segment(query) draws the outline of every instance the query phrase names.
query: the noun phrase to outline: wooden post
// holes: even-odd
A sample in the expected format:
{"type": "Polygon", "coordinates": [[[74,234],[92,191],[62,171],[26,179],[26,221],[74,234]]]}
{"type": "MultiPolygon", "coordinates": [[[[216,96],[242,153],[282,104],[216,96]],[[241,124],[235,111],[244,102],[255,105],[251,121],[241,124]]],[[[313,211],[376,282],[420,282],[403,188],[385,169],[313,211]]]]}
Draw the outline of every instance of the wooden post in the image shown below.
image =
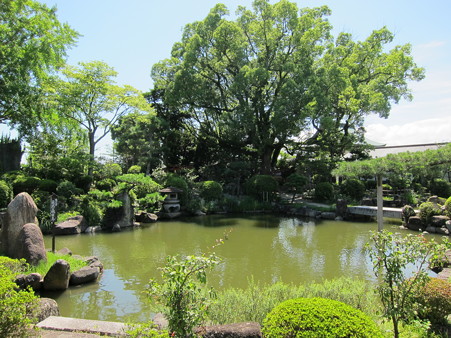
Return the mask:
{"type": "Polygon", "coordinates": [[[383,196],[382,181],[382,177],[379,173],[377,176],[377,215],[378,231],[382,231],[383,229],[383,196]]]}

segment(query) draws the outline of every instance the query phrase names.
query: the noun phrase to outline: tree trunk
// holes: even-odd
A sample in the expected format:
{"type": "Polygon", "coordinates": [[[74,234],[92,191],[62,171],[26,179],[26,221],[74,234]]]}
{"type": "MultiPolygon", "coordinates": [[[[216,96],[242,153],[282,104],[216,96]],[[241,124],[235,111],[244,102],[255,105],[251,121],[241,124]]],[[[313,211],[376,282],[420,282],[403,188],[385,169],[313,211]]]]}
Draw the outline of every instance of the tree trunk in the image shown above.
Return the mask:
{"type": "Polygon", "coordinates": [[[95,145],[96,145],[94,132],[90,132],[88,133],[89,143],[89,148],[90,162],[88,168],[88,176],[92,176],[93,174],[94,159],[95,151],[95,145]]]}
{"type": "Polygon", "coordinates": [[[265,175],[269,175],[271,174],[273,153],[274,149],[270,146],[266,146],[263,150],[263,154],[261,156],[261,161],[260,174],[265,175]]]}

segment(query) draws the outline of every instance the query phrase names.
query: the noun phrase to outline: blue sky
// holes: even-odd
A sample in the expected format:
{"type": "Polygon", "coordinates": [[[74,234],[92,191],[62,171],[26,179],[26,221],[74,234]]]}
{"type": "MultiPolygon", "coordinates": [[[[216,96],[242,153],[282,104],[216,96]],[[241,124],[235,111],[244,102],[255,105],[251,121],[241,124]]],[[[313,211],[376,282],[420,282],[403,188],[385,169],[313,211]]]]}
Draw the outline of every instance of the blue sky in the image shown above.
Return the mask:
{"type": "MultiPolygon", "coordinates": [[[[342,31],[350,33],[358,40],[363,40],[374,30],[386,25],[395,35],[394,44],[410,43],[413,48],[413,54],[417,64],[426,69],[426,79],[418,83],[411,83],[414,97],[412,102],[403,101],[393,107],[390,117],[386,120],[375,117],[368,118],[366,125],[368,138],[391,145],[427,143],[447,141],[451,141],[451,21],[449,17],[451,12],[451,1],[447,0],[356,0],[295,0],[299,7],[312,7],[327,5],[332,9],[332,15],[328,18],[334,28],[334,35],[342,31]]],[[[57,5],[59,21],[67,22],[82,35],[77,45],[69,51],[68,63],[73,64],[95,60],[105,61],[119,73],[117,80],[118,84],[129,84],[145,92],[152,87],[150,72],[152,65],[169,56],[172,45],[180,40],[183,27],[188,23],[203,19],[217,2],[225,3],[233,16],[238,5],[251,6],[253,0],[168,0],[164,1],[152,0],[39,0],[50,6],[57,5]]]]}

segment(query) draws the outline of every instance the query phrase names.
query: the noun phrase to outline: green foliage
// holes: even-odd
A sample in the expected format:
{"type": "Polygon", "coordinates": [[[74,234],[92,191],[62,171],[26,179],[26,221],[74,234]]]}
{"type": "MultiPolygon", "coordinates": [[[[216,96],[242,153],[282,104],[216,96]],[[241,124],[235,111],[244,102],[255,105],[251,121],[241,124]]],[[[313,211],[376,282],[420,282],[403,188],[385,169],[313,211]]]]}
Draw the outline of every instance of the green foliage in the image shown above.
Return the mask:
{"type": "Polygon", "coordinates": [[[382,334],[376,326],[374,322],[362,312],[344,303],[333,300],[322,298],[299,298],[285,301],[273,309],[266,317],[263,324],[262,332],[265,337],[354,337],[382,337],[382,334]]]}
{"type": "Polygon", "coordinates": [[[127,337],[136,338],[144,338],[142,337],[151,338],[166,338],[170,336],[167,330],[158,330],[158,327],[152,321],[147,323],[131,324],[127,324],[126,331],[127,337]]]}
{"type": "Polygon", "coordinates": [[[129,189],[132,189],[136,195],[137,199],[144,198],[148,194],[157,193],[162,187],[157,183],[149,176],[142,173],[137,174],[125,174],[117,177],[118,182],[123,182],[127,184],[129,189]]]}
{"type": "Polygon", "coordinates": [[[422,319],[428,320],[433,325],[447,325],[447,317],[451,312],[451,282],[435,278],[430,278],[425,286],[422,288],[417,296],[417,300],[419,304],[418,316],[422,319]]]}
{"type": "Polygon", "coordinates": [[[284,186],[286,187],[293,192],[292,202],[294,202],[295,196],[303,191],[304,188],[308,181],[307,177],[304,176],[296,173],[293,173],[288,176],[285,182],[284,186]]]}
{"type": "Polygon", "coordinates": [[[100,226],[102,221],[104,212],[103,211],[101,207],[92,199],[86,196],[87,197],[84,197],[80,206],[80,212],[83,217],[88,225],[89,226],[95,227],[96,226],[100,226]]]}
{"type": "Polygon", "coordinates": [[[143,171],[142,170],[141,166],[137,165],[133,165],[128,169],[127,173],[130,174],[139,174],[143,171]]]}
{"type": "Polygon", "coordinates": [[[40,190],[52,193],[55,193],[57,190],[58,184],[56,181],[49,179],[43,179],[39,182],[38,189],[40,190]]]}
{"type": "Polygon", "coordinates": [[[215,181],[205,181],[200,183],[200,195],[204,200],[209,201],[218,200],[222,198],[223,189],[222,188],[221,184],[215,181]]]}
{"type": "Polygon", "coordinates": [[[139,208],[142,210],[145,210],[149,212],[156,212],[161,210],[162,204],[165,198],[160,193],[156,192],[154,193],[148,194],[143,197],[138,199],[139,208]]]}
{"type": "Polygon", "coordinates": [[[449,217],[451,218],[451,197],[449,197],[446,201],[444,205],[445,210],[445,214],[449,217]]]}
{"type": "Polygon", "coordinates": [[[69,255],[62,255],[57,253],[47,252],[47,261],[42,261],[36,266],[29,266],[23,273],[27,274],[34,273],[38,273],[42,276],[45,276],[51,267],[58,259],[62,259],[69,263],[70,267],[70,271],[73,272],[78,270],[86,266],[87,262],[82,259],[77,259],[79,258],[69,255]]]}
{"type": "Polygon", "coordinates": [[[67,199],[71,198],[73,195],[77,195],[81,193],[82,191],[73,184],[72,182],[68,181],[63,181],[57,185],[57,195],[60,196],[64,197],[67,199]]]}
{"type": "Polygon", "coordinates": [[[181,202],[182,205],[186,205],[188,202],[188,197],[190,194],[190,192],[187,181],[183,177],[173,174],[168,174],[166,178],[165,187],[174,187],[182,190],[183,192],[179,194],[181,202]]]}
{"type": "Polygon", "coordinates": [[[8,183],[3,180],[0,180],[0,208],[6,208],[10,202],[13,198],[13,192],[11,187],[8,183]]]}
{"type": "Polygon", "coordinates": [[[178,257],[180,256],[168,256],[165,267],[161,268],[163,283],[161,284],[151,279],[148,290],[149,295],[165,306],[164,314],[168,320],[169,332],[174,335],[181,337],[189,337],[193,335],[193,329],[197,326],[203,323],[207,316],[209,306],[214,295],[212,290],[207,291],[204,287],[207,282],[207,272],[220,262],[216,255],[212,254],[210,255],[178,257]]]}
{"type": "Polygon", "coordinates": [[[217,300],[211,306],[210,311],[209,320],[217,324],[224,324],[236,322],[245,322],[254,321],[262,324],[265,317],[277,304],[290,299],[303,297],[305,298],[320,297],[332,299],[343,302],[360,310],[372,316],[377,312],[379,303],[375,295],[372,291],[372,286],[363,281],[349,278],[338,278],[340,279],[328,280],[321,283],[313,283],[297,285],[287,284],[280,282],[269,285],[263,285],[250,279],[246,288],[242,289],[231,288],[218,292],[217,300]]]}
{"type": "Polygon", "coordinates": [[[353,201],[360,201],[364,196],[366,189],[364,184],[361,180],[353,179],[346,179],[340,186],[340,192],[348,198],[349,198],[353,201]]]}
{"type": "Polygon", "coordinates": [[[405,205],[401,210],[402,214],[402,216],[406,224],[409,222],[410,217],[417,215],[414,209],[414,208],[409,205],[405,205]]]}
{"type": "Polygon", "coordinates": [[[332,184],[328,182],[320,182],[315,186],[314,199],[317,201],[324,202],[333,201],[334,199],[334,188],[332,184]]]}
{"type": "Polygon", "coordinates": [[[99,177],[113,179],[120,175],[122,175],[122,169],[120,165],[116,163],[107,163],[99,170],[101,171],[97,174],[101,176],[99,177]]]}
{"type": "Polygon", "coordinates": [[[71,217],[74,217],[80,214],[76,211],[69,211],[67,212],[59,213],[57,219],[55,223],[59,223],[64,221],[71,217]]]}
{"type": "Polygon", "coordinates": [[[431,182],[430,186],[430,190],[433,195],[436,195],[440,197],[447,198],[451,196],[451,183],[443,179],[436,178],[431,182]]]}
{"type": "Polygon", "coordinates": [[[278,183],[272,176],[268,175],[255,175],[248,180],[245,185],[246,193],[250,195],[259,200],[269,201],[274,200],[275,194],[278,190],[278,183]]]}
{"type": "Polygon", "coordinates": [[[421,235],[414,236],[410,234],[403,236],[386,231],[383,231],[372,234],[372,243],[368,243],[369,254],[373,264],[373,270],[379,281],[378,290],[383,306],[383,316],[393,322],[394,338],[399,337],[399,323],[402,321],[407,321],[415,318],[415,314],[418,309],[418,305],[415,298],[426,284],[429,278],[427,273],[430,266],[434,266],[437,264],[442,264],[446,249],[450,248],[450,244],[445,238],[442,244],[438,244],[433,240],[427,240],[421,235]],[[412,277],[407,278],[405,273],[407,266],[412,272],[412,277]]]}
{"type": "Polygon", "coordinates": [[[24,262],[0,256],[0,337],[26,337],[29,333],[29,325],[33,323],[33,315],[37,306],[37,302],[38,298],[31,289],[23,290],[19,290],[13,280],[16,274],[22,269],[24,262]]]}
{"type": "Polygon", "coordinates": [[[117,184],[115,180],[110,178],[106,178],[96,182],[96,188],[99,190],[110,191],[114,190],[113,189],[117,184]]]}
{"type": "Polygon", "coordinates": [[[422,221],[425,225],[430,224],[433,216],[442,214],[441,213],[441,208],[437,205],[431,202],[425,202],[419,205],[419,215],[422,221]]]}
{"type": "Polygon", "coordinates": [[[26,192],[30,194],[31,195],[34,191],[38,189],[41,180],[37,177],[25,176],[18,176],[13,182],[12,184],[14,196],[22,192],[26,192]]]}

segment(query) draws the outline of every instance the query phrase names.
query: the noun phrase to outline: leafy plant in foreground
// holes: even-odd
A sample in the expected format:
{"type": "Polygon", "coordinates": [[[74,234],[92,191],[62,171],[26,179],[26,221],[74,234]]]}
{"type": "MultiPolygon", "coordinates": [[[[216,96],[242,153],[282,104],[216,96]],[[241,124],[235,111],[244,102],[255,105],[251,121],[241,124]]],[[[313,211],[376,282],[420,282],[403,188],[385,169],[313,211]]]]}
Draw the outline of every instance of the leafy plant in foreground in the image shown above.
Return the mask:
{"type": "Polygon", "coordinates": [[[406,322],[415,318],[417,308],[418,304],[415,298],[426,284],[428,280],[428,276],[427,271],[430,266],[438,266],[443,259],[446,249],[450,247],[450,243],[445,238],[442,244],[438,244],[433,240],[427,241],[423,235],[408,235],[404,237],[384,230],[383,231],[372,234],[372,245],[368,243],[369,254],[373,264],[373,269],[375,274],[379,279],[378,291],[383,305],[383,316],[392,321],[395,338],[399,337],[399,325],[402,321],[406,322]],[[412,269],[412,276],[406,276],[406,268],[412,269]]]}
{"type": "Polygon", "coordinates": [[[209,255],[181,257],[179,256],[168,256],[166,265],[161,270],[163,281],[161,284],[152,279],[149,284],[148,294],[161,304],[165,306],[164,314],[168,320],[169,332],[178,337],[188,337],[193,336],[193,330],[196,326],[201,325],[206,318],[211,300],[215,295],[212,289],[208,290],[204,288],[207,282],[207,277],[206,273],[219,263],[219,258],[214,254],[209,255]]]}

